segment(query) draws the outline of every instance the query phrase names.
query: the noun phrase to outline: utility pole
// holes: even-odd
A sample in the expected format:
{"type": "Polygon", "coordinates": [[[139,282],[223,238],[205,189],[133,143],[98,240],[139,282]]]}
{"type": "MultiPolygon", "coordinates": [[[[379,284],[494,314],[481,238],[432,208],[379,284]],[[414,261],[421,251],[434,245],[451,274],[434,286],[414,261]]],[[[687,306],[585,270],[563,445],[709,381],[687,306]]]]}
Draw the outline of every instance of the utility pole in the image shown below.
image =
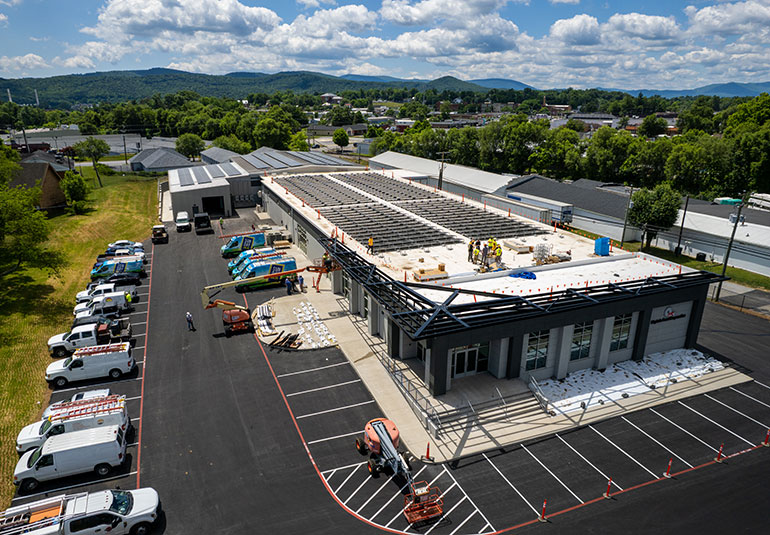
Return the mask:
{"type": "Polygon", "coordinates": [[[682,237],[683,232],[683,228],[685,221],[685,219],[687,212],[689,200],[689,195],[686,196],[686,201],[682,217],[682,221],[680,227],[677,246],[675,249],[675,256],[679,256],[681,252],[681,246],[680,248],[682,237]]]}
{"type": "Polygon", "coordinates": [[[628,201],[624,219],[624,224],[621,239],[620,246],[621,250],[624,244],[625,234],[627,226],[628,216],[628,212],[632,204],[631,200],[633,192],[633,186],[630,189],[628,201]]]}
{"type": "MultiPolygon", "coordinates": [[[[738,224],[740,220],[742,208],[743,208],[745,196],[745,192],[743,197],[742,195],[741,203],[738,206],[738,210],[731,235],[726,252],[724,258],[722,272],[721,274],[723,278],[726,272],[728,260],[729,258],[738,224]]],[[[720,297],[722,286],[722,280],[720,280],[718,284],[717,291],[715,297],[715,302],[718,302],[720,297]]]]}
{"type": "Polygon", "coordinates": [[[436,153],[441,156],[441,165],[439,169],[439,174],[437,187],[438,191],[443,189],[443,173],[445,165],[445,155],[449,154],[448,150],[436,153]]]}
{"type": "Polygon", "coordinates": [[[125,133],[123,133],[122,137],[124,149],[124,159],[126,166],[127,164],[127,150],[126,146],[125,133]]]}

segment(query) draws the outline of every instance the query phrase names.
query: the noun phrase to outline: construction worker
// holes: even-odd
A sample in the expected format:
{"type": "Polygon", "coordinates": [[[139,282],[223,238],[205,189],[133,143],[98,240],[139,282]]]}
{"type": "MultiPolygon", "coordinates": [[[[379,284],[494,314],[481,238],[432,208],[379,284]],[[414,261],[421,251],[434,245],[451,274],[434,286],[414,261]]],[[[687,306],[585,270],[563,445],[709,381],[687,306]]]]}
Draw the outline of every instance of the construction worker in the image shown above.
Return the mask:
{"type": "Polygon", "coordinates": [[[220,217],[219,221],[220,231],[223,231],[224,227],[224,222],[222,217],[220,217]]]}
{"type": "Polygon", "coordinates": [[[473,260],[472,260],[474,264],[478,264],[479,262],[480,248],[479,250],[478,244],[475,244],[473,250],[473,260]]]}
{"type": "Polygon", "coordinates": [[[285,277],[284,281],[287,291],[287,295],[292,295],[293,283],[293,282],[290,277],[285,277]]]}
{"type": "Polygon", "coordinates": [[[368,237],[367,253],[372,254],[374,254],[373,248],[374,244],[374,241],[372,236],[368,237]]]}
{"type": "Polygon", "coordinates": [[[500,246],[496,244],[495,253],[495,257],[498,267],[501,265],[502,261],[502,250],[500,246]]]}
{"type": "Polygon", "coordinates": [[[328,252],[324,252],[322,259],[323,265],[326,270],[331,270],[332,264],[332,262],[328,252]]]}
{"type": "Polygon", "coordinates": [[[125,299],[128,305],[128,309],[132,309],[133,308],[131,304],[132,300],[132,297],[130,292],[125,292],[125,299]]]}
{"type": "Polygon", "coordinates": [[[304,280],[303,276],[299,274],[298,279],[299,291],[302,292],[304,292],[305,291],[304,280]]]}
{"type": "Polygon", "coordinates": [[[487,265],[487,263],[489,255],[489,248],[488,244],[485,243],[482,249],[481,254],[481,261],[482,265],[487,265]]]}
{"type": "Polygon", "coordinates": [[[473,261],[473,254],[475,246],[475,243],[473,239],[471,239],[468,245],[468,261],[471,262],[473,261]]]}
{"type": "Polygon", "coordinates": [[[186,319],[189,332],[190,331],[194,331],[196,330],[193,322],[193,318],[192,314],[188,311],[187,310],[185,318],[186,316],[186,319]]]}

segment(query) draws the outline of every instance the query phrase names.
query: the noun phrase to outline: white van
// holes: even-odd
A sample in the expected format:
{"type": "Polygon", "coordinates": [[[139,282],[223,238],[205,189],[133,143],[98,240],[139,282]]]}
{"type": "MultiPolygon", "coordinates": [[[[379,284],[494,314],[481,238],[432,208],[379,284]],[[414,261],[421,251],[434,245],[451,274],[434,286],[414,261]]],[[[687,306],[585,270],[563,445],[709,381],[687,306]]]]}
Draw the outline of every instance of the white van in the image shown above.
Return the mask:
{"type": "Polygon", "coordinates": [[[41,446],[47,438],[74,431],[117,425],[125,432],[129,431],[130,421],[125,404],[125,396],[116,395],[92,401],[58,406],[49,417],[43,420],[26,426],[19,432],[16,442],[17,453],[23,453],[41,446]]]}
{"type": "Polygon", "coordinates": [[[73,432],[51,437],[40,447],[22,455],[16,466],[14,473],[14,485],[20,486],[20,492],[31,492],[42,482],[92,471],[101,477],[106,477],[114,468],[123,464],[125,460],[126,443],[124,431],[118,426],[111,426],[73,432]]]}
{"type": "Polygon", "coordinates": [[[45,378],[47,382],[60,388],[66,386],[70,382],[96,378],[107,377],[118,379],[125,373],[131,372],[136,365],[129,342],[123,342],[108,345],[88,347],[75,351],[73,355],[65,359],[55,361],[47,367],[45,378]]]}
{"type": "Polygon", "coordinates": [[[119,285],[115,283],[104,283],[102,284],[98,284],[89,289],[79,292],[76,296],[76,303],[89,302],[93,300],[96,297],[106,294],[120,291],[132,294],[132,302],[137,295],[135,285],[125,284],[127,285],[119,285]]]}
{"type": "Polygon", "coordinates": [[[41,420],[45,419],[62,409],[65,405],[76,406],[76,402],[82,402],[78,405],[84,404],[85,402],[107,397],[111,395],[111,392],[109,388],[98,389],[75,393],[69,400],[64,400],[50,404],[44,411],[42,415],[41,420]]]}
{"type": "Polygon", "coordinates": [[[74,317],[81,317],[99,315],[111,316],[112,315],[118,315],[122,312],[132,310],[132,305],[127,296],[128,292],[119,291],[115,291],[96,296],[92,300],[78,303],[73,310],[74,317]]]}
{"type": "Polygon", "coordinates": [[[177,232],[188,231],[192,229],[192,225],[189,216],[188,212],[184,211],[177,212],[175,223],[177,232]]]}
{"type": "Polygon", "coordinates": [[[147,535],[151,530],[158,517],[161,506],[158,494],[152,487],[133,490],[108,490],[56,496],[12,507],[0,513],[0,535],[78,535],[102,533],[109,533],[113,535],[147,535]]]}

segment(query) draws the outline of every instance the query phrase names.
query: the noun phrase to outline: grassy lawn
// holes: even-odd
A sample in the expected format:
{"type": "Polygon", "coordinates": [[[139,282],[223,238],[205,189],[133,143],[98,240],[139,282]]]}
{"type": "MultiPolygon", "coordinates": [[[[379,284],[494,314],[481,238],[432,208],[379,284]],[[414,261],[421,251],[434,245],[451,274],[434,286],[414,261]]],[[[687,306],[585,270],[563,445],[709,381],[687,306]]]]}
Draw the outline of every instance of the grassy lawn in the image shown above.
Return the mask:
{"type": "MultiPolygon", "coordinates": [[[[0,289],[0,374],[3,378],[0,394],[0,510],[8,505],[15,489],[12,484],[13,470],[18,459],[14,446],[18,430],[37,419],[49,400],[49,391],[43,377],[46,366],[51,362],[46,343],[50,336],[67,330],[71,325],[75,294],[87,284],[91,267],[99,253],[103,252],[109,242],[119,239],[143,240],[147,238],[157,213],[157,179],[127,175],[101,177],[105,188],[93,190],[91,197],[93,210],[87,215],[50,214],[53,229],[50,242],[65,254],[68,263],[55,275],[36,269],[22,269],[5,277],[0,289]]],[[[80,168],[88,178],[94,175],[92,168],[80,168]]]]}
{"type": "MultiPolygon", "coordinates": [[[[682,255],[677,256],[671,251],[664,249],[654,247],[644,250],[645,253],[695,269],[707,271],[721,274],[722,270],[722,264],[720,263],[705,261],[698,261],[691,257],[682,255]]],[[[770,277],[768,277],[745,270],[728,266],[726,274],[734,282],[746,286],[770,291],[770,277]]],[[[581,235],[590,239],[595,239],[601,236],[595,234],[577,229],[566,227],[561,227],[566,230],[581,235]]],[[[624,250],[633,252],[640,251],[641,247],[641,242],[625,242],[623,248],[624,250]]],[[[619,247],[619,242],[612,240],[613,247],[619,247]]]]}

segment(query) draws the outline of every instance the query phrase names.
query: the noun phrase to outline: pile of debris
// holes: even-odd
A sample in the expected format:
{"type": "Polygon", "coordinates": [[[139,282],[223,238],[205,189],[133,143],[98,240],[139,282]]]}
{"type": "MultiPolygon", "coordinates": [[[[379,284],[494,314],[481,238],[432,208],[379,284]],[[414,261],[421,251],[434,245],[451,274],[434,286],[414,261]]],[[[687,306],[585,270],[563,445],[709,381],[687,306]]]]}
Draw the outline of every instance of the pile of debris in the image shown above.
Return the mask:
{"type": "Polygon", "coordinates": [[[306,348],[320,348],[332,346],[337,344],[336,337],[331,333],[323,322],[314,306],[309,301],[301,302],[299,306],[292,309],[296,317],[298,327],[297,336],[304,344],[306,348]]]}

